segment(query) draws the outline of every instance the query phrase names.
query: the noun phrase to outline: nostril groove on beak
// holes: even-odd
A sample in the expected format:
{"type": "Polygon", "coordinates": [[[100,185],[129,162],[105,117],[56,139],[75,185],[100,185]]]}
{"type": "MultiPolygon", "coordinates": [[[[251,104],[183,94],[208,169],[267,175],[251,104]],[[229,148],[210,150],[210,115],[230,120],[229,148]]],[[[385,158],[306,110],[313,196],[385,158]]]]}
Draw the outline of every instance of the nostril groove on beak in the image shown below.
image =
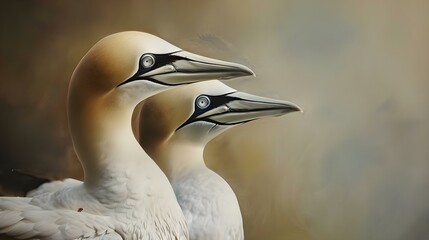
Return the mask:
{"type": "Polygon", "coordinates": [[[232,112],[232,110],[230,106],[227,105],[229,104],[225,104],[227,112],[232,112]]]}
{"type": "Polygon", "coordinates": [[[177,69],[177,67],[173,64],[175,63],[171,63],[172,68],[173,66],[174,72],[178,72],[177,69]]]}

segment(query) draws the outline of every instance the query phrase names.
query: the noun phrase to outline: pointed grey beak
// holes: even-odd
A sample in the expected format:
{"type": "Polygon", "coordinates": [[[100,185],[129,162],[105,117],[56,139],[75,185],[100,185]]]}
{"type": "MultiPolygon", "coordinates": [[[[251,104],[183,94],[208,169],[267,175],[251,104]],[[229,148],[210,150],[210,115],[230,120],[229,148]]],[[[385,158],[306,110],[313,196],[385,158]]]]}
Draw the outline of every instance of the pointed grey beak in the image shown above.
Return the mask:
{"type": "Polygon", "coordinates": [[[196,105],[196,110],[190,118],[177,129],[178,130],[183,127],[194,122],[203,121],[210,122],[219,125],[235,125],[267,117],[276,116],[280,116],[289,113],[298,111],[302,112],[301,108],[292,102],[284,101],[261,97],[241,92],[233,92],[228,94],[217,96],[199,96],[205,98],[204,102],[209,104],[203,109],[199,109],[196,105]]]}
{"type": "Polygon", "coordinates": [[[160,82],[172,85],[176,85],[186,83],[191,83],[201,81],[217,79],[230,79],[243,76],[255,75],[251,69],[243,65],[205,57],[184,51],[180,51],[170,55],[178,59],[165,66],[169,69],[165,69],[164,73],[151,77],[160,82]]]}
{"type": "Polygon", "coordinates": [[[222,79],[222,80],[235,78],[237,77],[255,75],[251,69],[243,65],[200,56],[195,54],[181,50],[167,54],[151,54],[143,55],[140,61],[141,63],[137,72],[129,79],[120,84],[121,85],[138,80],[147,80],[161,84],[171,86],[209,80],[222,79]],[[144,65],[142,61],[149,61],[151,65],[144,65]]]}
{"type": "Polygon", "coordinates": [[[213,109],[218,112],[214,114],[207,112],[199,117],[206,117],[211,120],[218,123],[228,125],[237,124],[246,122],[266,117],[277,116],[281,116],[285,114],[298,111],[302,112],[301,108],[292,102],[284,101],[261,97],[241,92],[237,92],[227,95],[235,99],[226,103],[217,110],[213,109]]]}

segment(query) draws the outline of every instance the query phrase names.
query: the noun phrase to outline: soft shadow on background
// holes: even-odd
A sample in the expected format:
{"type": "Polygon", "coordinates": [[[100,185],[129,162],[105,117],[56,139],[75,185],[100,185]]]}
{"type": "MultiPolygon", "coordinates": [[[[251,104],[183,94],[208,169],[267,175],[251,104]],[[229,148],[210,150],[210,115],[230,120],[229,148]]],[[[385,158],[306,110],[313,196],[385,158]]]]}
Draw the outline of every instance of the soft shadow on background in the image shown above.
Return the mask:
{"type": "Polygon", "coordinates": [[[227,180],[238,196],[244,218],[246,239],[318,239],[370,239],[429,239],[429,2],[421,0],[403,1],[395,0],[311,1],[305,0],[165,1],[29,1],[3,1],[0,11],[0,174],[16,168],[41,176],[82,178],[82,170],[74,153],[68,132],[66,112],[66,98],[68,82],[75,66],[88,49],[103,36],[120,31],[135,30],[151,32],[191,52],[249,65],[258,77],[226,82],[234,88],[256,94],[293,101],[306,111],[251,123],[235,128],[211,142],[205,152],[206,163],[227,180]]]}

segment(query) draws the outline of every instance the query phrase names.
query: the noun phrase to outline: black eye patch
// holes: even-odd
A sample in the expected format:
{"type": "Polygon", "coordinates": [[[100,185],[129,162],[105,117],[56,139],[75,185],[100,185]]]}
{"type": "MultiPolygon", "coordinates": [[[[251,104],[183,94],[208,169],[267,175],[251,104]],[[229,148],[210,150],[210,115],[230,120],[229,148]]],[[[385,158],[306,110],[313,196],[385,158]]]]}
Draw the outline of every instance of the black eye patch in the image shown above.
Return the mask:
{"type": "Polygon", "coordinates": [[[240,98],[234,97],[229,95],[234,93],[237,91],[233,91],[222,95],[212,96],[214,95],[201,95],[197,97],[194,103],[194,111],[192,115],[180,126],[176,129],[176,131],[185,126],[191,123],[199,121],[204,121],[213,122],[213,121],[207,118],[199,118],[198,120],[198,116],[199,116],[206,112],[216,108],[229,102],[236,100],[240,100],[240,98]],[[210,105],[206,108],[202,109],[198,107],[198,105],[197,101],[201,96],[205,96],[209,98],[210,100],[210,105]]]}
{"type": "Polygon", "coordinates": [[[203,113],[211,110],[231,101],[237,100],[240,98],[228,96],[233,93],[235,92],[231,92],[221,95],[214,96],[212,95],[202,95],[208,97],[210,100],[210,105],[206,108],[202,109],[198,107],[197,102],[198,97],[196,98],[194,109],[195,109],[193,115],[189,118],[191,118],[195,115],[196,116],[203,114],[203,113]]]}
{"type": "MultiPolygon", "coordinates": [[[[142,65],[143,64],[139,64],[139,68],[136,74],[134,75],[141,75],[145,73],[174,62],[178,60],[182,60],[186,58],[183,57],[174,55],[171,55],[180,51],[175,51],[177,52],[174,52],[166,54],[149,54],[153,56],[155,61],[154,65],[148,68],[143,67],[142,65]]],[[[148,54],[143,54],[138,62],[141,63],[143,57],[148,54]]]]}
{"type": "Polygon", "coordinates": [[[179,52],[183,51],[182,50],[178,50],[180,51],[177,51],[165,54],[158,54],[146,53],[141,56],[138,62],[139,67],[136,73],[128,79],[117,86],[118,87],[133,81],[145,79],[153,81],[153,79],[149,78],[141,77],[141,75],[158,68],[174,62],[180,60],[186,60],[186,58],[184,57],[173,55],[172,54],[179,52]],[[144,67],[142,64],[142,58],[143,58],[148,55],[152,56],[154,60],[154,64],[150,67],[144,67]]]}

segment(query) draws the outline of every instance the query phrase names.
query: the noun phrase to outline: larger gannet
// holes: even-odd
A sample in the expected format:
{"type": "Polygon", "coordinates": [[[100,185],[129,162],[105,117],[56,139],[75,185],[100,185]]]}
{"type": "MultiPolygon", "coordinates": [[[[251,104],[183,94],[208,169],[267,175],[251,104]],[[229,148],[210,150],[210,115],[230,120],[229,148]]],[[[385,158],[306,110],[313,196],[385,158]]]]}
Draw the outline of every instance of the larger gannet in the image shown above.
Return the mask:
{"type": "Polygon", "coordinates": [[[146,151],[150,155],[166,174],[170,181],[187,221],[191,240],[244,240],[242,217],[237,199],[232,189],[224,179],[206,167],[203,157],[203,152],[207,143],[224,131],[234,126],[254,120],[270,116],[277,116],[300,110],[294,103],[255,96],[237,91],[218,81],[208,81],[178,88],[161,93],[145,100],[141,111],[140,126],[140,142],[146,151]]]}
{"type": "Polygon", "coordinates": [[[0,235],[13,237],[17,239],[145,239],[149,240],[188,239],[188,233],[185,220],[168,180],[158,167],[143,150],[134,137],[131,126],[131,119],[134,108],[141,101],[172,86],[210,79],[235,77],[253,74],[250,69],[241,65],[203,57],[184,51],[155,36],[139,32],[123,32],[106,37],[96,43],[82,59],[73,73],[69,87],[68,102],[69,125],[75,151],[83,166],[85,179],[83,183],[75,180],[53,191],[49,191],[31,198],[5,197],[0,198],[0,235]]]}

